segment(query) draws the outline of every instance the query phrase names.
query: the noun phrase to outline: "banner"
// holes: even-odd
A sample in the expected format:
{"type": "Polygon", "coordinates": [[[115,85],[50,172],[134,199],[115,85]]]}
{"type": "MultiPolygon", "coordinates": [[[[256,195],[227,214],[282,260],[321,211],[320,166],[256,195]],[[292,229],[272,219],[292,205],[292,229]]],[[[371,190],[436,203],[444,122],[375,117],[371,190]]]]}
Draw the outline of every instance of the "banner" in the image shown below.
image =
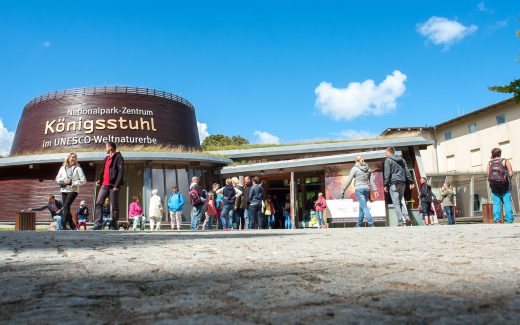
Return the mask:
{"type": "MultiPolygon", "coordinates": [[[[345,164],[330,165],[325,168],[325,195],[329,212],[328,217],[333,222],[357,222],[359,211],[359,205],[357,196],[355,194],[354,180],[344,192],[344,199],[340,198],[345,188],[348,176],[354,166],[354,162],[345,164]]],[[[369,201],[367,205],[371,213],[372,218],[376,221],[386,221],[386,207],[383,182],[382,161],[375,161],[373,162],[367,162],[372,172],[371,176],[376,184],[378,196],[373,203],[369,201]]]]}

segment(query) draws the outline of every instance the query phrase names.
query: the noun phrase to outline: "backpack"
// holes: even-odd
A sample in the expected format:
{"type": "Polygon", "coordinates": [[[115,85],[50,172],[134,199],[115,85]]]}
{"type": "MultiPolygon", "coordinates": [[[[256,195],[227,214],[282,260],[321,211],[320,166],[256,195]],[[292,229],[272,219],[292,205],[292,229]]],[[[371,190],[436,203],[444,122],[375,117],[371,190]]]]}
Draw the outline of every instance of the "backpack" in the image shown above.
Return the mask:
{"type": "Polygon", "coordinates": [[[489,162],[489,169],[488,180],[490,184],[494,186],[503,186],[509,183],[508,173],[508,169],[504,163],[504,159],[494,159],[489,162]]]}
{"type": "Polygon", "coordinates": [[[192,205],[199,205],[203,202],[196,188],[194,188],[188,192],[188,195],[191,201],[192,205]]]}

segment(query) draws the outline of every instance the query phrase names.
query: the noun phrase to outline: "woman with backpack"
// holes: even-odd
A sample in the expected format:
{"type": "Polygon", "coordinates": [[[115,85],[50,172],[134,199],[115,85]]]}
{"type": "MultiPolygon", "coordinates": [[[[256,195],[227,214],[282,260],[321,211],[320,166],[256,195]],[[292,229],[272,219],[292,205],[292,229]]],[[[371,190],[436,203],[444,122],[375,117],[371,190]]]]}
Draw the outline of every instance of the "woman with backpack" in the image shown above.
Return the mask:
{"type": "Polygon", "coordinates": [[[511,178],[513,175],[513,171],[512,166],[509,160],[501,158],[501,148],[494,148],[491,152],[491,159],[489,162],[487,170],[488,175],[488,179],[492,193],[493,207],[494,223],[501,224],[501,216],[502,204],[505,211],[505,221],[508,223],[513,223],[514,219],[512,211],[511,190],[511,178]]]}
{"type": "Polygon", "coordinates": [[[433,215],[431,210],[431,206],[433,201],[433,194],[431,190],[431,186],[427,182],[427,177],[421,177],[420,182],[420,193],[421,209],[426,225],[433,225],[434,223],[433,215]]]}
{"type": "Polygon", "coordinates": [[[377,187],[371,175],[372,171],[361,155],[357,155],[355,159],[356,162],[354,166],[351,170],[341,196],[343,199],[344,193],[348,188],[354,179],[355,190],[355,194],[358,199],[359,205],[359,212],[356,227],[361,227],[365,217],[369,227],[373,227],[374,223],[369,209],[366,202],[370,200],[370,189],[371,187],[376,199],[378,196],[377,187]]]}

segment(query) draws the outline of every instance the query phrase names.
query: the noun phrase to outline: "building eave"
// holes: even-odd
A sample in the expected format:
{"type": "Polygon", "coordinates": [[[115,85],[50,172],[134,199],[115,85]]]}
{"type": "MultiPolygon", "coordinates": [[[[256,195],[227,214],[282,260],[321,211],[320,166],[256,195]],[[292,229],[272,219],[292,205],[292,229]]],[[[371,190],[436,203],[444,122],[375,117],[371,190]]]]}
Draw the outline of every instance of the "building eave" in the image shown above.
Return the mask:
{"type": "Polygon", "coordinates": [[[301,154],[317,153],[324,152],[332,152],[361,149],[374,149],[390,147],[426,146],[433,144],[433,141],[420,137],[400,137],[402,138],[378,139],[373,139],[352,141],[325,143],[311,144],[293,145],[273,147],[244,149],[220,151],[213,151],[210,153],[223,155],[232,159],[249,158],[271,156],[275,156],[301,154]]]}
{"type": "MultiPolygon", "coordinates": [[[[199,162],[220,165],[226,165],[232,163],[232,160],[222,157],[206,154],[179,153],[173,152],[123,152],[122,155],[126,161],[170,161],[193,162],[199,162]]],[[[43,154],[9,157],[0,159],[0,167],[19,166],[35,164],[59,163],[64,161],[66,154],[60,153],[54,153],[52,154],[43,154]]],[[[103,152],[77,152],[78,159],[79,161],[94,162],[102,162],[107,154],[103,152]]]]}
{"type": "Polygon", "coordinates": [[[380,159],[385,157],[385,150],[380,150],[378,151],[373,151],[356,153],[344,154],[320,157],[304,158],[261,163],[247,164],[246,165],[230,166],[223,167],[221,170],[222,175],[238,174],[263,171],[264,172],[273,170],[279,172],[280,170],[289,171],[296,168],[301,168],[311,166],[319,166],[351,162],[355,161],[355,157],[358,155],[362,155],[365,160],[380,159]]]}

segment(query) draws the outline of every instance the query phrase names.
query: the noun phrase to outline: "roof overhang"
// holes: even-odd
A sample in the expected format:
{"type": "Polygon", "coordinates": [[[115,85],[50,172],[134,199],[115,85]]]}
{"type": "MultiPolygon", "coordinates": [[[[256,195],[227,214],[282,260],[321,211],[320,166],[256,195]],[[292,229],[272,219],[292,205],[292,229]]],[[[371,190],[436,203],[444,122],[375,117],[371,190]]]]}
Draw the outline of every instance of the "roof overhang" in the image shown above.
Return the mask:
{"type": "Polygon", "coordinates": [[[371,150],[389,147],[396,147],[394,148],[413,146],[426,146],[435,143],[422,137],[400,137],[398,138],[370,139],[366,140],[361,140],[338,142],[310,144],[293,145],[246,149],[219,151],[214,151],[210,153],[223,155],[232,159],[249,158],[270,156],[274,156],[328,152],[332,152],[352,150],[371,150]]]}
{"type": "MultiPolygon", "coordinates": [[[[123,152],[122,155],[126,161],[157,161],[196,162],[220,165],[226,165],[232,163],[230,159],[209,154],[180,153],[174,152],[123,152]]],[[[18,166],[23,165],[35,164],[58,163],[63,162],[66,156],[64,153],[54,153],[52,154],[41,154],[21,156],[9,157],[0,159],[0,167],[18,166]]],[[[104,152],[78,152],[77,155],[79,161],[100,162],[104,160],[106,153],[104,152]]]]}
{"type": "Polygon", "coordinates": [[[328,156],[286,160],[262,163],[257,163],[244,165],[230,166],[223,167],[221,170],[222,175],[240,174],[256,172],[257,173],[262,172],[265,174],[274,174],[282,172],[318,170],[323,170],[326,165],[353,162],[357,155],[362,155],[365,160],[381,159],[385,157],[385,152],[384,150],[372,151],[328,156]]]}

